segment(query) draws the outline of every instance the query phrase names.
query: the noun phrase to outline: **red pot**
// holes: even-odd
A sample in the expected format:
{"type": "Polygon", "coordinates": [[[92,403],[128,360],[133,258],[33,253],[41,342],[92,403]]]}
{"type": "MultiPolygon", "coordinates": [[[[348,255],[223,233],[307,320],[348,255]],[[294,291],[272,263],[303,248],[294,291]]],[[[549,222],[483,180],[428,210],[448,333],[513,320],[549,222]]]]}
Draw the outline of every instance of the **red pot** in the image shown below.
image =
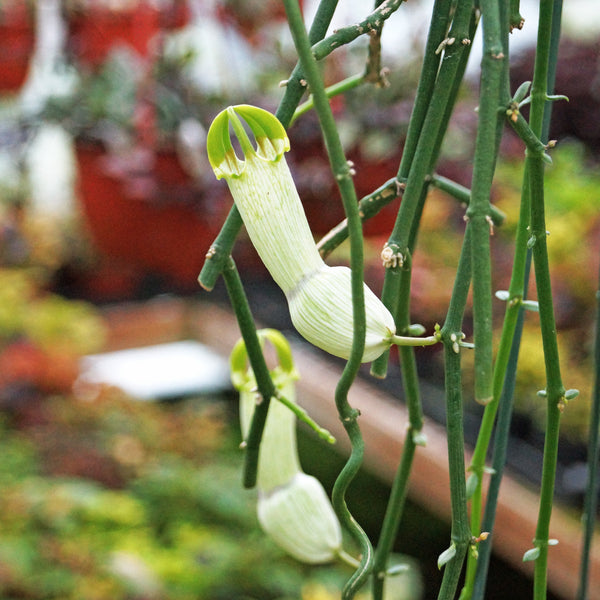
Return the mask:
{"type": "Polygon", "coordinates": [[[4,92],[18,90],[25,80],[34,44],[34,24],[32,14],[24,0],[13,0],[0,4],[0,91],[4,92]]]}
{"type": "Polygon", "coordinates": [[[78,145],[78,154],[80,177],[80,196],[90,233],[101,253],[138,268],[142,271],[160,273],[179,288],[196,289],[197,277],[204,262],[206,253],[221,227],[231,204],[222,186],[211,192],[203,189],[183,171],[174,152],[161,151],[153,154],[147,150],[139,150],[139,156],[118,160],[106,154],[100,145],[78,145]]]}
{"type": "Polygon", "coordinates": [[[140,0],[134,8],[112,9],[103,2],[90,3],[84,10],[73,15],[70,21],[71,45],[74,53],[80,61],[95,67],[103,63],[112,49],[121,45],[126,45],[133,49],[142,57],[149,57],[153,51],[152,41],[162,31],[183,26],[189,18],[187,0],[172,0],[160,6],[148,0],[140,0]]]}

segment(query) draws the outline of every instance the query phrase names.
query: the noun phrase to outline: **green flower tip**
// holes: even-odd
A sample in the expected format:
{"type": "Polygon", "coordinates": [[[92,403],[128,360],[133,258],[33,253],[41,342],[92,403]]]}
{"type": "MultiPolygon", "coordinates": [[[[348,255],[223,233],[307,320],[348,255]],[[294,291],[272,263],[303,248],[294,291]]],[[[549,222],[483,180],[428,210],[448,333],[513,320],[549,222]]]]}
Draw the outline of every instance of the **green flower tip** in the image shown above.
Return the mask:
{"type": "Polygon", "coordinates": [[[230,134],[230,125],[239,143],[242,152],[246,160],[252,157],[257,157],[270,162],[277,162],[289,148],[289,139],[283,126],[275,116],[263,109],[249,105],[237,105],[229,107],[218,114],[213,121],[207,135],[207,151],[209,160],[217,178],[230,177],[238,177],[243,173],[246,161],[241,159],[237,156],[232,144],[230,134]],[[239,117],[243,119],[253,135],[256,143],[255,147],[239,117]]]}
{"type": "MultiPolygon", "coordinates": [[[[266,340],[270,343],[275,351],[279,364],[270,372],[275,384],[282,385],[287,382],[297,380],[299,376],[294,365],[290,344],[280,331],[273,329],[261,329],[256,332],[262,349],[266,340]]],[[[254,375],[248,365],[248,355],[244,341],[240,339],[235,345],[230,355],[230,372],[233,385],[239,391],[248,391],[256,386],[254,375]]]]}

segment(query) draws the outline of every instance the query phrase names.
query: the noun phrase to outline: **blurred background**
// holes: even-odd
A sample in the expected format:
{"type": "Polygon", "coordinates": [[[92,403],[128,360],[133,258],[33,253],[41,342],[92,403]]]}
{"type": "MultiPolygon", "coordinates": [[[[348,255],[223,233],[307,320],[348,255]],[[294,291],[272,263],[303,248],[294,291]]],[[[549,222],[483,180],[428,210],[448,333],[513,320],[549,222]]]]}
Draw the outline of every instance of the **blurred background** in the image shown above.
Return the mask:
{"type": "MultiPolygon", "coordinates": [[[[205,255],[232,205],[225,183],[215,180],[204,149],[206,129],[224,106],[244,102],[275,110],[296,58],[279,1],[271,0],[0,0],[0,453],[0,599],[79,599],[331,599],[349,571],[330,567],[308,569],[289,560],[257,529],[254,494],[241,489],[236,400],[227,373],[228,340],[237,330],[221,283],[209,295],[196,282],[205,255]],[[206,334],[217,309],[229,334],[206,334]]],[[[569,513],[580,509],[585,475],[587,421],[592,383],[591,349],[600,251],[600,8],[591,0],[567,2],[556,90],[570,101],[555,103],[551,138],[559,140],[547,176],[549,247],[565,381],[582,392],[565,413],[556,496],[569,513]]],[[[412,0],[389,19],[383,35],[384,65],[390,69],[388,87],[363,86],[332,102],[347,155],[355,164],[357,193],[364,196],[395,175],[410,114],[431,7],[429,0],[412,0]]],[[[414,258],[413,319],[429,328],[444,319],[462,239],[464,209],[440,192],[433,191],[424,214],[420,246],[414,258]]],[[[509,461],[512,477],[534,490],[540,475],[543,409],[535,392],[544,387],[541,348],[534,316],[525,327],[509,461]]],[[[317,239],[344,218],[314,115],[306,114],[289,129],[292,149],[287,158],[317,239]]],[[[436,556],[447,546],[448,526],[443,513],[413,502],[397,550],[415,566],[396,598],[434,598],[437,588],[436,556]],[[419,522],[419,544],[411,536],[411,523],[419,522]]],[[[507,129],[492,200],[508,217],[493,237],[494,289],[508,287],[520,192],[523,146],[507,129]]],[[[472,60],[437,172],[469,187],[476,125],[478,44],[474,44],[472,60]]],[[[242,232],[233,252],[258,321],[295,338],[285,304],[242,232]]],[[[376,539],[390,481],[365,469],[356,486],[356,516],[376,539]]],[[[525,29],[512,33],[512,89],[532,77],[536,20],[535,2],[522,2],[525,29]]],[[[397,201],[365,225],[368,283],[378,292],[384,278],[378,255],[393,226],[397,201]]],[[[429,419],[443,424],[439,392],[443,376],[438,348],[418,352],[429,419]]],[[[360,39],[327,58],[323,68],[328,85],[364,70],[367,41],[360,39]]],[[[302,430],[301,451],[304,466],[331,486],[342,461],[302,430]]],[[[490,598],[505,597],[507,580],[514,598],[528,597],[527,577],[498,557],[491,571],[490,598]]],[[[365,15],[363,3],[342,0],[333,27],[354,23],[365,15]]],[[[467,398],[466,437],[474,442],[480,409],[467,398]]],[[[400,383],[395,362],[383,388],[397,404],[400,383]]],[[[303,0],[307,20],[315,11],[315,1],[303,0]]],[[[348,260],[344,246],[331,259],[338,264],[348,260]]],[[[497,301],[498,324],[505,308],[497,301]]],[[[381,448],[370,449],[376,463],[381,448]]]]}

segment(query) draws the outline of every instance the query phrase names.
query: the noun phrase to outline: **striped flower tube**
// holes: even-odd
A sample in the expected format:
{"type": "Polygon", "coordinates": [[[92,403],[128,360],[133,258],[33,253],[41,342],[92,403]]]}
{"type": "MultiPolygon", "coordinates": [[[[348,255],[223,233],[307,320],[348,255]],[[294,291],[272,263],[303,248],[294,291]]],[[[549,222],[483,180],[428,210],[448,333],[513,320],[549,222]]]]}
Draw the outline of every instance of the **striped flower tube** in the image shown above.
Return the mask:
{"type": "MultiPolygon", "coordinates": [[[[289,148],[289,140],[283,127],[276,117],[263,109],[246,105],[239,105],[225,109],[214,119],[207,136],[207,147],[209,160],[218,179],[222,178],[226,180],[251,240],[261,259],[287,299],[293,324],[300,334],[312,344],[336,356],[348,359],[350,355],[353,337],[351,273],[347,267],[326,265],[318,252],[290,171],[283,155],[289,148]],[[230,136],[230,125],[239,143],[244,159],[238,157],[233,147],[230,136]],[[252,142],[240,118],[244,120],[254,138],[252,142]]],[[[366,284],[364,289],[367,330],[362,362],[371,362],[394,343],[395,325],[391,314],[366,284]]]]}
{"type": "MultiPolygon", "coordinates": [[[[300,561],[312,564],[328,562],[338,557],[341,552],[342,537],[340,525],[324,488],[316,478],[303,472],[300,465],[296,441],[296,418],[292,410],[276,399],[272,399],[269,409],[259,453],[257,480],[258,496],[257,510],[259,523],[267,535],[288,554],[300,561]]],[[[257,394],[255,376],[247,366],[247,356],[244,343],[241,339],[233,349],[230,359],[232,381],[240,395],[240,416],[242,435],[247,437],[256,403],[262,400],[257,394]]],[[[280,332],[270,329],[258,331],[261,341],[268,340],[275,348],[280,364],[271,371],[271,376],[279,395],[295,405],[295,382],[299,376],[294,368],[289,343],[280,332]]]]}

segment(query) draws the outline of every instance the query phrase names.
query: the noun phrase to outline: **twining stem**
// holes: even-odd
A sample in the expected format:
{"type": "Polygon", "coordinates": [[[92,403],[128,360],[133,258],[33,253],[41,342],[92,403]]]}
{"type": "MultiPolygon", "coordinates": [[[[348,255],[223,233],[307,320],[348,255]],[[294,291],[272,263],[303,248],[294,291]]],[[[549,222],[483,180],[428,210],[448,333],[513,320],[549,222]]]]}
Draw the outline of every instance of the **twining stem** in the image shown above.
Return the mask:
{"type": "MultiPolygon", "coordinates": [[[[272,398],[275,388],[265,364],[260,345],[256,346],[257,339],[254,321],[234,263],[230,257],[235,240],[242,226],[242,220],[236,205],[234,204],[220,232],[207,255],[207,259],[198,278],[200,285],[208,290],[212,290],[219,276],[223,274],[228,292],[248,349],[248,356],[251,367],[256,375],[259,391],[265,400],[272,398]],[[265,368],[269,381],[265,380],[265,368]]],[[[250,427],[246,448],[243,481],[244,487],[253,487],[256,481],[259,447],[266,420],[269,402],[265,401],[261,405],[260,410],[255,410],[250,427]]],[[[302,72],[298,64],[292,74],[276,115],[284,125],[289,122],[305,90],[302,80],[302,72]]],[[[310,35],[313,42],[324,37],[337,5],[337,0],[322,0],[319,6],[312,25],[310,35]]]]}
{"type": "Polygon", "coordinates": [[[349,235],[353,318],[353,339],[351,352],[335,392],[335,400],[339,415],[348,434],[352,447],[351,454],[334,485],[332,503],[340,521],[354,537],[361,551],[360,565],[342,589],[342,600],[349,600],[353,598],[368,576],[372,566],[372,547],[368,537],[348,510],[345,497],[348,487],[361,466],[364,453],[364,442],[357,421],[359,412],[349,405],[348,393],[360,366],[365,345],[366,323],[364,299],[363,266],[363,243],[361,222],[358,210],[358,203],[350,169],[344,153],[319,69],[313,54],[297,0],[284,0],[284,5],[292,37],[304,72],[312,93],[315,108],[321,127],[330,162],[341,196],[348,224],[349,235]]]}
{"type": "MultiPolygon", "coordinates": [[[[234,203],[225,222],[208,254],[198,279],[201,286],[208,291],[213,289],[227,261],[243,223],[237,207],[234,203]]],[[[286,84],[284,95],[275,114],[284,127],[289,127],[295,111],[306,89],[300,64],[297,64],[286,84]]],[[[321,0],[314,18],[309,34],[311,43],[315,43],[324,37],[331,22],[338,0],[321,0]]]]}
{"type": "Polygon", "coordinates": [[[222,273],[240,329],[250,364],[255,376],[259,393],[264,401],[257,403],[247,437],[244,441],[245,451],[245,461],[243,479],[243,487],[250,488],[255,486],[256,482],[259,448],[271,398],[277,397],[277,391],[270,375],[262,350],[254,322],[237,268],[232,258],[228,257],[227,263],[222,273]]]}

